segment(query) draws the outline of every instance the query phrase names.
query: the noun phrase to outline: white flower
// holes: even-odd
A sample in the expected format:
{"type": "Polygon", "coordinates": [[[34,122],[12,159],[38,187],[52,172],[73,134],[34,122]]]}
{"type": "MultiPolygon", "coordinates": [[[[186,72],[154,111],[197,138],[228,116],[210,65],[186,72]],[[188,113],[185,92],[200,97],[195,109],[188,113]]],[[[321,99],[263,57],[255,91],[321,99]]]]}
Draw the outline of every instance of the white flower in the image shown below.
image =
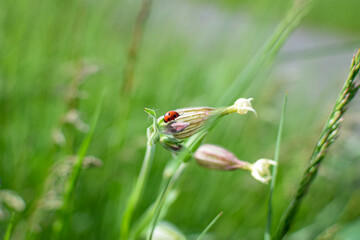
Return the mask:
{"type": "Polygon", "coordinates": [[[252,108],[251,101],[254,99],[252,98],[247,99],[243,98],[239,98],[234,104],[233,106],[237,111],[238,114],[245,114],[249,111],[251,111],[255,113],[256,116],[256,111],[252,108]]]}
{"type": "Polygon", "coordinates": [[[180,231],[179,229],[172,224],[168,222],[160,222],[159,225],[157,225],[154,232],[153,237],[154,240],[185,240],[186,238],[180,231]]]}
{"type": "Polygon", "coordinates": [[[271,180],[270,165],[277,165],[277,162],[274,161],[269,159],[259,159],[254,163],[250,165],[249,166],[249,170],[251,171],[251,175],[257,180],[265,184],[266,184],[271,180]]]}

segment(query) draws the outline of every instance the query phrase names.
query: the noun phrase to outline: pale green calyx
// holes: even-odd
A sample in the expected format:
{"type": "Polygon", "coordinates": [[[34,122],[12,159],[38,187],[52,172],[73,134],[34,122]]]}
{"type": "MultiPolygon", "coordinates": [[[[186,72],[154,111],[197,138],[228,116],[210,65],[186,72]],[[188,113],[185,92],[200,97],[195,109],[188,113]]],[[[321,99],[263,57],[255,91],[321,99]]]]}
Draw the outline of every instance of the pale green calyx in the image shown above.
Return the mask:
{"type": "Polygon", "coordinates": [[[158,123],[156,119],[156,114],[154,110],[149,108],[144,108],[144,110],[149,116],[153,118],[153,123],[147,130],[147,134],[148,144],[154,144],[158,142],[160,137],[159,127],[158,123]]]}

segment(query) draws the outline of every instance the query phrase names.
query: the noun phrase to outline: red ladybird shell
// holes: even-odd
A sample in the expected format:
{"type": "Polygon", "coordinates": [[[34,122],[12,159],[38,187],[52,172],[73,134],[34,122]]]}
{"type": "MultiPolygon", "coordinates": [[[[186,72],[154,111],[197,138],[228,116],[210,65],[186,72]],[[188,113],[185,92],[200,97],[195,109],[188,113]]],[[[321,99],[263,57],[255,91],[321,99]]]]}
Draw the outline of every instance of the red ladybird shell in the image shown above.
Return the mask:
{"type": "Polygon", "coordinates": [[[178,117],[179,117],[179,113],[178,113],[175,111],[168,111],[164,116],[164,122],[166,123],[175,119],[178,117]]]}

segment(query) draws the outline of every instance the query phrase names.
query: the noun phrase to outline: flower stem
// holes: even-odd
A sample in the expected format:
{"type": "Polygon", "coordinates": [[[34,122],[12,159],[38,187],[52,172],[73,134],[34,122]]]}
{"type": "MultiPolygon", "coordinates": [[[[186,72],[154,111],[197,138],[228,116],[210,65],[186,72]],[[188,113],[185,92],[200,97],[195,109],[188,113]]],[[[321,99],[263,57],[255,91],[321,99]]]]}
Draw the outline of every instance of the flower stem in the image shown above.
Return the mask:
{"type": "Polygon", "coordinates": [[[163,178],[164,186],[157,200],[155,213],[153,217],[153,223],[150,231],[147,238],[148,240],[152,240],[153,233],[157,225],[158,221],[161,211],[163,205],[166,199],[167,193],[170,191],[181,175],[186,165],[184,164],[192,157],[192,152],[198,148],[201,142],[206,135],[208,131],[204,130],[193,136],[187,143],[187,148],[184,150],[173,159],[165,169],[163,178]]]}
{"type": "Polygon", "coordinates": [[[148,141],[146,151],[140,173],[134,188],[133,188],[127,203],[126,205],[126,209],[125,209],[121,226],[121,232],[120,239],[122,239],[127,240],[129,235],[129,229],[132,215],[141,195],[150,171],[154,156],[155,149],[155,145],[152,141],[148,141]]]}

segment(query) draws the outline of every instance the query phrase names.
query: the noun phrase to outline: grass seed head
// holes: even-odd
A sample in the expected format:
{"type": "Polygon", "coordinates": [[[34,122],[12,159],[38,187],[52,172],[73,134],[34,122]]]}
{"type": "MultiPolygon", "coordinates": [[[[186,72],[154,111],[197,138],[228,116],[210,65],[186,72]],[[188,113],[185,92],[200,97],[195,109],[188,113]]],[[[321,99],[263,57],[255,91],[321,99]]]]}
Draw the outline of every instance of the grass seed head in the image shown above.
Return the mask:
{"type": "Polygon", "coordinates": [[[15,211],[20,212],[24,210],[25,208],[25,203],[23,199],[15,192],[10,190],[0,190],[0,204],[2,203],[4,204],[11,209],[15,211]]]}

